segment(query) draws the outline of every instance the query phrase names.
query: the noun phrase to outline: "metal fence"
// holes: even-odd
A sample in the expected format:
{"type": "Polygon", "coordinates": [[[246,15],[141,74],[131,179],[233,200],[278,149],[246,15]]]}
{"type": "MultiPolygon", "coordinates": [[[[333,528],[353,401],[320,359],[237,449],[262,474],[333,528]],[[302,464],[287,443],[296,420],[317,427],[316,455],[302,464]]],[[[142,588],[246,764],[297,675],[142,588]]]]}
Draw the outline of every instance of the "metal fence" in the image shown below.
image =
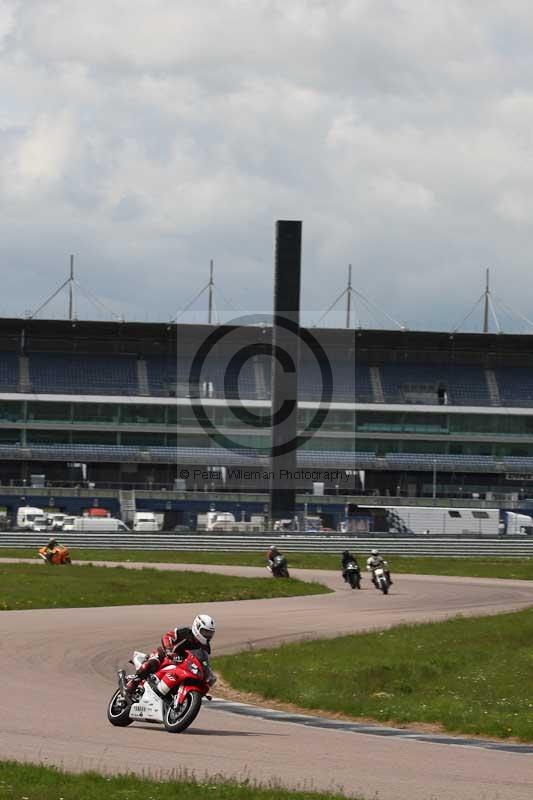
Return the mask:
{"type": "MultiPolygon", "coordinates": [[[[533,539],[523,537],[507,538],[426,537],[354,536],[325,536],[296,534],[292,535],[276,533],[250,535],[221,533],[213,534],[191,533],[169,534],[117,534],[71,533],[57,534],[58,539],[72,548],[74,557],[76,548],[114,549],[237,552],[235,551],[265,552],[273,542],[284,552],[341,553],[345,548],[361,553],[369,553],[372,548],[378,548],[385,554],[390,556],[483,557],[533,557],[533,539]]],[[[0,537],[0,547],[19,548],[36,548],[41,546],[49,539],[47,534],[19,532],[1,532],[0,537]]]]}

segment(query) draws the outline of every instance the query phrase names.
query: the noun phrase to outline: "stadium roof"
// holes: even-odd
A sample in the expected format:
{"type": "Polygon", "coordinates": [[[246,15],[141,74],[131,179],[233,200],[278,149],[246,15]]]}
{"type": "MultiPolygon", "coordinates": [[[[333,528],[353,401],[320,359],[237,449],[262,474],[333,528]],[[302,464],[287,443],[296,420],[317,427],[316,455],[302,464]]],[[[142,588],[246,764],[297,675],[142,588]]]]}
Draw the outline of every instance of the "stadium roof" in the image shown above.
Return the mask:
{"type": "MultiPolygon", "coordinates": [[[[197,347],[217,326],[163,323],[82,321],[0,318],[0,350],[17,352],[21,350],[34,351],[125,353],[140,355],[175,354],[178,340],[181,347],[197,347]]],[[[476,363],[481,358],[487,363],[528,364],[533,356],[533,334],[459,333],[424,331],[328,328],[307,329],[322,346],[351,354],[355,349],[356,356],[362,359],[368,357],[377,362],[382,359],[447,361],[456,360],[461,363],[476,363]]],[[[238,330],[234,334],[244,342],[268,340],[270,328],[252,325],[238,330]]]]}

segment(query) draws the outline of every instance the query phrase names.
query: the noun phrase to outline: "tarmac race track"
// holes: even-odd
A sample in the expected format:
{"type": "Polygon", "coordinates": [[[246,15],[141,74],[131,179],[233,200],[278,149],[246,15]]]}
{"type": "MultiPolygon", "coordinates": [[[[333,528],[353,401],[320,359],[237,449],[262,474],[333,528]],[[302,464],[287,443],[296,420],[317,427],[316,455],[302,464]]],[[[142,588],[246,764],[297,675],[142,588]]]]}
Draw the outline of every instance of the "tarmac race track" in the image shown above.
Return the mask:
{"type": "MultiPolygon", "coordinates": [[[[5,666],[1,704],[0,757],[54,764],[75,771],[93,769],[104,772],[150,773],[156,777],[168,777],[184,768],[200,778],[208,774],[267,782],[275,778],[287,787],[337,791],[382,800],[531,800],[533,796],[533,748],[515,752],[462,743],[436,743],[403,735],[382,735],[302,724],[300,720],[268,719],[233,712],[230,704],[206,702],[193,726],[184,734],[167,734],[161,726],[136,723],[125,729],[111,727],[106,718],[106,706],[116,683],[115,669],[126,665],[133,649],[151,650],[163,631],[174,625],[188,624],[199,610],[210,613],[217,621],[216,653],[223,653],[303,638],[328,636],[406,622],[442,619],[460,613],[471,615],[509,611],[533,605],[533,582],[398,575],[389,597],[376,592],[365,577],[363,591],[346,589],[339,573],[293,570],[294,577],[319,580],[336,589],[335,594],[283,599],[214,603],[203,606],[149,606],[0,612],[2,662],[5,666]]],[[[160,565],[166,569],[192,569],[239,575],[265,575],[265,571],[257,568],[178,565],[160,565]]]]}

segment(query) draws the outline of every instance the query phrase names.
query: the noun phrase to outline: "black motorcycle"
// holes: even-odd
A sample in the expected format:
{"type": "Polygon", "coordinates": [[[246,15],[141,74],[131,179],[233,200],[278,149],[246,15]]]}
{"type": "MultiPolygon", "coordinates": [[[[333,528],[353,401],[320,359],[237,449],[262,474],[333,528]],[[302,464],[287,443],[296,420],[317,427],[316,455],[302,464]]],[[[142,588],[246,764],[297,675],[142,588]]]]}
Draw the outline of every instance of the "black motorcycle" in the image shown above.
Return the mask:
{"type": "Polygon", "coordinates": [[[274,577],[283,578],[290,578],[289,574],[287,562],[286,558],[282,555],[277,555],[267,567],[271,572],[274,577]]]}
{"type": "Polygon", "coordinates": [[[349,562],[344,569],[344,577],[345,581],[349,583],[352,589],[361,589],[361,575],[359,566],[353,562],[349,562]]]}

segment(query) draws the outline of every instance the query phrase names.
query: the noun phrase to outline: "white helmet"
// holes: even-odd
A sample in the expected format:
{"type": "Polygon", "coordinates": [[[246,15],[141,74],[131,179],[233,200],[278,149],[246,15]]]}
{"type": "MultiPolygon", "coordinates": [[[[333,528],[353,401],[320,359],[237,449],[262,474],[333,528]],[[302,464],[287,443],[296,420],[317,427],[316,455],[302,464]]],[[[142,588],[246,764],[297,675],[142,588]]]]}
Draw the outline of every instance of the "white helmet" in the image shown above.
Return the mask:
{"type": "Polygon", "coordinates": [[[379,551],[376,549],[372,549],[371,554],[374,556],[379,556],[379,551]]]}
{"type": "Polygon", "coordinates": [[[215,622],[209,615],[201,614],[196,616],[192,624],[192,631],[194,636],[201,644],[206,645],[213,637],[215,633],[215,622]]]}

